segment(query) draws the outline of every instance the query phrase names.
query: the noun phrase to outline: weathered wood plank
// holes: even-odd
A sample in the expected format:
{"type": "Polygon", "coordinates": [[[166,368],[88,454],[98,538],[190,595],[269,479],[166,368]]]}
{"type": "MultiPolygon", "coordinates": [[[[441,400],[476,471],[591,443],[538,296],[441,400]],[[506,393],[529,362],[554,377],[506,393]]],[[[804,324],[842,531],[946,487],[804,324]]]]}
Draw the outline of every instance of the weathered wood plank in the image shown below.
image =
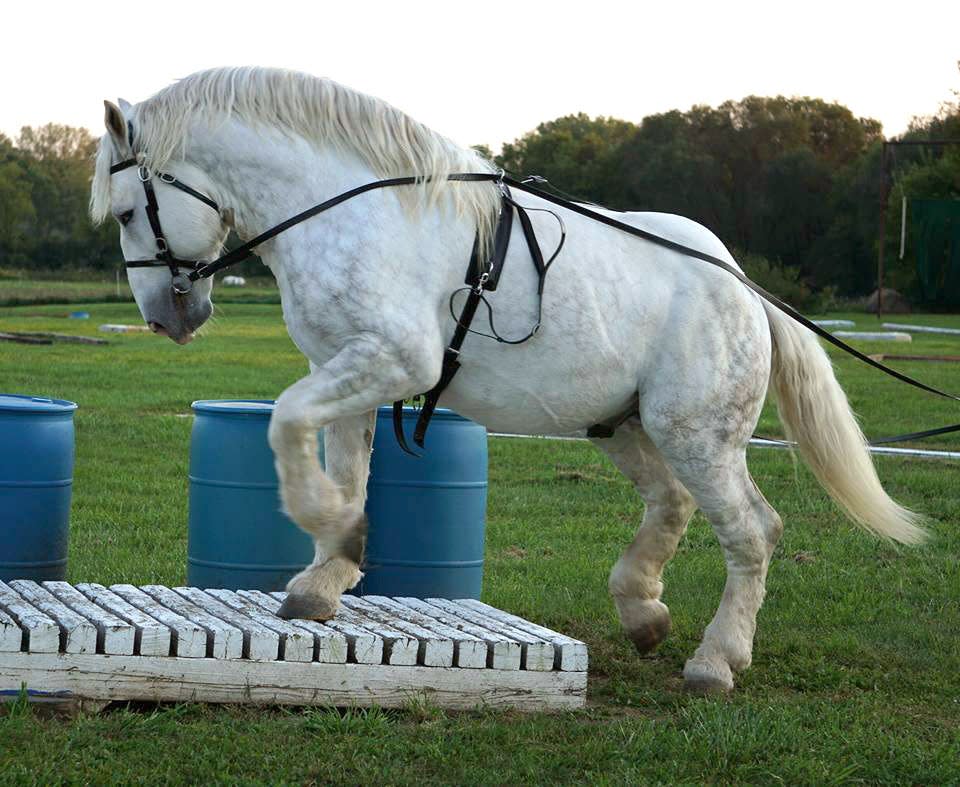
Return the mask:
{"type": "Polygon", "coordinates": [[[45,654],[1,653],[0,658],[0,691],[21,686],[68,692],[77,697],[92,700],[191,701],[269,704],[403,707],[413,697],[422,696],[438,706],[453,709],[471,709],[484,706],[535,711],[580,708],[585,704],[587,674],[582,672],[505,670],[473,670],[433,667],[250,661],[163,657],[113,656],[90,654],[45,654]]]}
{"type": "Polygon", "coordinates": [[[171,646],[173,653],[180,657],[197,658],[206,657],[208,650],[208,634],[200,625],[158,603],[155,599],[138,588],[128,584],[115,584],[109,589],[135,607],[168,627],[171,633],[171,646]]]}
{"type": "Polygon", "coordinates": [[[326,623],[333,625],[348,625],[368,632],[378,637],[383,643],[383,663],[395,666],[408,666],[417,664],[419,646],[417,640],[404,633],[390,626],[368,618],[362,614],[341,604],[334,619],[326,623]]]}
{"type": "MultiPolygon", "coordinates": [[[[418,643],[407,635],[392,628],[367,619],[341,604],[335,618],[324,622],[328,626],[347,632],[346,626],[352,631],[362,631],[374,636],[382,643],[382,657],[383,663],[399,666],[416,664],[418,649],[418,643]]],[[[287,594],[283,592],[273,592],[269,595],[282,602],[287,594]]]]}
{"type": "Polygon", "coordinates": [[[345,594],[341,599],[341,605],[378,624],[385,625],[409,635],[418,643],[416,662],[425,666],[448,667],[453,666],[454,644],[451,639],[410,621],[401,618],[364,599],[345,594]]]}
{"type": "MultiPolygon", "coordinates": [[[[485,668],[487,661],[487,643],[481,639],[456,628],[451,627],[436,619],[415,610],[389,597],[372,595],[366,595],[362,600],[379,607],[396,620],[402,620],[427,630],[452,642],[454,646],[453,665],[462,668],[485,668]]],[[[442,666],[452,666],[446,663],[442,666]]]]}
{"type": "Polygon", "coordinates": [[[69,334],[51,332],[30,332],[12,331],[5,334],[16,337],[24,337],[32,339],[42,339],[47,340],[60,342],[93,345],[104,345],[109,344],[108,340],[69,334]]]}
{"type": "Polygon", "coordinates": [[[85,618],[75,612],[33,580],[15,579],[7,583],[24,599],[55,621],[60,629],[60,650],[69,653],[96,653],[98,634],[97,628],[85,618]]]}
{"type": "Polygon", "coordinates": [[[242,659],[243,649],[243,631],[210,614],[194,603],[184,598],[169,588],[159,585],[146,585],[139,588],[145,593],[151,596],[165,607],[187,618],[204,629],[208,633],[207,650],[207,657],[217,659],[242,659]]]}
{"type": "Polygon", "coordinates": [[[54,343],[52,339],[43,338],[27,337],[0,331],[0,341],[4,341],[16,343],[36,345],[49,345],[54,343]]]}
{"type": "Polygon", "coordinates": [[[276,633],[279,639],[279,650],[278,657],[285,661],[308,662],[313,660],[315,648],[313,636],[308,632],[288,623],[263,609],[253,602],[243,598],[233,591],[222,589],[209,589],[205,592],[230,608],[276,633]]]}
{"type": "Polygon", "coordinates": [[[554,669],[555,649],[553,643],[545,641],[531,634],[493,619],[484,614],[468,607],[446,599],[428,598],[429,603],[457,616],[521,643],[521,670],[546,671],[554,669]]]}
{"type": "Polygon", "coordinates": [[[567,671],[586,671],[588,667],[588,649],[585,643],[527,620],[519,616],[506,612],[475,599],[458,599],[457,603],[474,609],[494,619],[547,641],[553,642],[557,650],[558,659],[555,668],[567,671]]]}
{"type": "Polygon", "coordinates": [[[92,602],[130,624],[134,629],[133,653],[145,656],[164,656],[171,655],[172,634],[170,628],[133,605],[112,591],[97,583],[80,583],[74,587],[92,602]]]}
{"type": "Polygon", "coordinates": [[[136,636],[136,630],[131,624],[92,602],[79,591],[69,584],[61,581],[46,581],[41,584],[48,591],[97,628],[97,652],[113,655],[133,655],[136,636]]]}
{"type": "Polygon", "coordinates": [[[56,653],[60,648],[60,627],[50,618],[24,599],[10,586],[0,582],[0,605],[17,623],[26,638],[23,647],[31,653],[56,653]]]}
{"type": "MultiPolygon", "coordinates": [[[[296,620],[294,621],[282,621],[310,634],[315,643],[314,660],[326,663],[343,663],[348,662],[378,664],[382,662],[383,642],[366,632],[349,626],[344,627],[332,626],[316,621],[296,620]]],[[[240,590],[236,593],[242,598],[260,607],[267,613],[275,616],[281,605],[279,601],[266,593],[258,590],[240,590]]]]}
{"type": "Polygon", "coordinates": [[[277,632],[260,624],[199,589],[192,587],[177,587],[173,590],[211,615],[239,629],[242,633],[242,657],[254,660],[273,661],[278,660],[280,638],[277,632]]]}
{"type": "Polygon", "coordinates": [[[410,597],[401,597],[393,600],[433,618],[452,628],[465,632],[484,641],[487,647],[486,667],[494,669],[519,670],[521,664],[522,648],[520,643],[503,635],[461,618],[418,598],[410,597]]]}
{"type": "MultiPolygon", "coordinates": [[[[15,652],[20,651],[24,643],[24,633],[16,621],[0,606],[0,652],[15,652]]],[[[2,603],[2,598],[0,598],[0,603],[2,603]]]]}
{"type": "Polygon", "coordinates": [[[409,666],[417,664],[419,649],[419,644],[416,639],[388,625],[375,620],[371,620],[361,613],[341,604],[333,621],[328,621],[336,624],[345,623],[368,631],[379,637],[384,642],[384,663],[396,666],[409,666]]]}

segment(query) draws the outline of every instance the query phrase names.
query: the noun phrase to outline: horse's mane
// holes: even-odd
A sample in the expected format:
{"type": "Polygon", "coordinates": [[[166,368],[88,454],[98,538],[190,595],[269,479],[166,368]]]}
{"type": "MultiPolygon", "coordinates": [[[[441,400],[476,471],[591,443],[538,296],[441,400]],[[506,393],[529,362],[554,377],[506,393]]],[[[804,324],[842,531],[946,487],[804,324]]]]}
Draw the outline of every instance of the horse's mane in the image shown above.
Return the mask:
{"type": "MultiPolygon", "coordinates": [[[[234,117],[253,126],[274,126],[318,144],[330,144],[358,155],[381,178],[420,174],[431,179],[420,187],[402,191],[417,193],[429,205],[442,198],[449,199],[459,213],[475,219],[483,241],[489,240],[499,205],[498,191],[489,184],[449,183],[445,176],[456,171],[491,171],[491,165],[476,152],[462,148],[382,100],[352,90],[329,79],[281,69],[254,67],[225,67],[198,72],[175,82],[133,108],[134,145],[145,165],[156,171],[185,154],[190,124],[199,119],[215,123],[234,117]]],[[[91,215],[100,221],[109,214],[109,167],[115,152],[109,133],[101,139],[91,197],[91,215]]]]}

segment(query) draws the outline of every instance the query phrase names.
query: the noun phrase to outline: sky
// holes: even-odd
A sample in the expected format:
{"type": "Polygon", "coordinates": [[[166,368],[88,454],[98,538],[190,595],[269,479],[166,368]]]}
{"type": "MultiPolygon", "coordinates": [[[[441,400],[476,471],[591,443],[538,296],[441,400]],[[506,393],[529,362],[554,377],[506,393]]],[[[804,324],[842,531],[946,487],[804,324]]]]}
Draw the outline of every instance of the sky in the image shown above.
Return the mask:
{"type": "Polygon", "coordinates": [[[200,69],[223,65],[268,65],[307,71],[380,97],[461,144],[485,144],[496,150],[547,120],[579,111],[639,122],[645,115],[754,95],[814,96],[846,105],[857,115],[880,119],[888,138],[904,132],[912,116],[932,114],[960,88],[960,0],[934,0],[921,4],[852,0],[667,2],[590,0],[435,2],[363,0],[348,2],[273,0],[219,2],[171,0],[105,3],[33,1],[6,4],[0,17],[0,131],[14,138],[21,126],[54,122],[82,126],[102,134],[102,99],[141,101],[172,81],[200,69]]]}

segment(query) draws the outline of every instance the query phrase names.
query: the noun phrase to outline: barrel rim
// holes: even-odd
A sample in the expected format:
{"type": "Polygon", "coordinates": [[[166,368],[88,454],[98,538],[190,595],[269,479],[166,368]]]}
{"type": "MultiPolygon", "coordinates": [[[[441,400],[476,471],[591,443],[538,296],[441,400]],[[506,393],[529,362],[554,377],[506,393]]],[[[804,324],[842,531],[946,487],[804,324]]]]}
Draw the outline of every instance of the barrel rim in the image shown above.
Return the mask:
{"type": "MultiPolygon", "coordinates": [[[[438,407],[434,412],[432,418],[436,419],[476,423],[451,409],[438,407]]],[[[406,405],[403,408],[403,416],[404,420],[415,420],[419,418],[420,408],[406,405]]],[[[392,419],[393,409],[391,405],[386,405],[378,408],[378,418],[388,419],[392,419]]]]}
{"type": "Polygon", "coordinates": [[[78,405],[72,401],[29,395],[0,393],[0,412],[34,413],[43,414],[56,414],[71,413],[77,409],[78,405]]]}
{"type": "Polygon", "coordinates": [[[191,408],[197,413],[209,413],[221,416],[240,416],[244,415],[267,416],[272,414],[275,404],[275,400],[269,399],[209,399],[192,401],[191,408]],[[243,408],[244,404],[251,405],[243,408]]]}

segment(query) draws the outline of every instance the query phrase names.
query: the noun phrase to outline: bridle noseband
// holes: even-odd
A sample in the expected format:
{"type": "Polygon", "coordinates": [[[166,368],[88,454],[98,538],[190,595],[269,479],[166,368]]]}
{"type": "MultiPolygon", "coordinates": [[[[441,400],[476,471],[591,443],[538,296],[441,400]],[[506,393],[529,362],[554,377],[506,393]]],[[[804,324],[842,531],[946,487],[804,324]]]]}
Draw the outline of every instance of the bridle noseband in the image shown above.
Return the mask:
{"type": "MultiPolygon", "coordinates": [[[[134,166],[138,167],[137,173],[144,190],[146,201],[145,212],[155,239],[157,251],[154,259],[125,260],[126,268],[165,266],[169,268],[172,279],[171,285],[175,294],[184,295],[190,292],[194,281],[202,277],[200,272],[207,265],[209,261],[184,260],[174,257],[170,249],[161,225],[159,215],[159,208],[153,183],[153,175],[147,167],[139,164],[137,158],[130,158],[111,166],[110,173],[112,175],[134,166]],[[190,274],[181,272],[180,267],[191,269],[190,274]]],[[[214,200],[180,181],[176,177],[159,171],[156,176],[162,182],[172,186],[190,195],[220,213],[220,208],[214,200]]]]}

